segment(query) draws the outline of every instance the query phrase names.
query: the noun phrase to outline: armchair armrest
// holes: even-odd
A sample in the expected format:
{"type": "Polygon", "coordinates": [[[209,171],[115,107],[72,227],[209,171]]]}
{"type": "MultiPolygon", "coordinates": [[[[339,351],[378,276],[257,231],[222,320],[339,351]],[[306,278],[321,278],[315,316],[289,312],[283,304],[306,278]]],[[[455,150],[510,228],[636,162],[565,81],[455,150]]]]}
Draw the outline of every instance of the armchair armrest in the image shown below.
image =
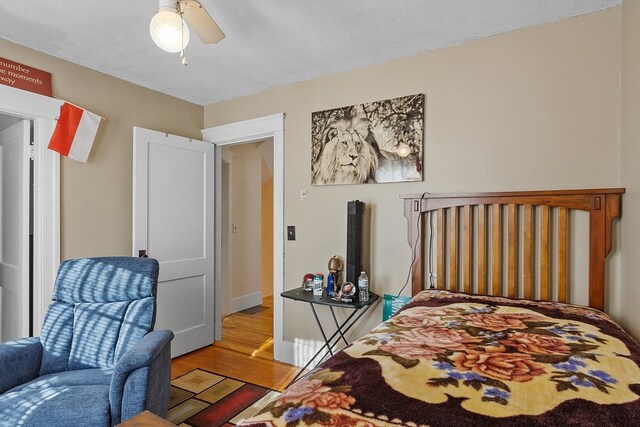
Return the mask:
{"type": "Polygon", "coordinates": [[[31,337],[0,344],[0,394],[37,377],[39,373],[43,350],[39,337],[31,337]]]}
{"type": "Polygon", "coordinates": [[[124,355],[116,364],[110,388],[109,396],[112,415],[112,422],[119,423],[146,409],[163,416],[166,412],[170,395],[170,342],[174,336],[173,332],[169,330],[151,331],[124,355]]]}

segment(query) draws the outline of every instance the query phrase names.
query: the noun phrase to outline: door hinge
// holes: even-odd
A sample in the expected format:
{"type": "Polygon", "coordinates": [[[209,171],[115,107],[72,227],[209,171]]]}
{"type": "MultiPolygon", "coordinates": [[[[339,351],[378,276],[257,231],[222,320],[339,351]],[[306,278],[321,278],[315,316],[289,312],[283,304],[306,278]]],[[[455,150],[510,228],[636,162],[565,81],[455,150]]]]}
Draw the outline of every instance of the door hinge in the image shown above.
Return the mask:
{"type": "Polygon", "coordinates": [[[35,146],[33,145],[29,145],[28,148],[28,155],[31,161],[35,159],[35,146]]]}

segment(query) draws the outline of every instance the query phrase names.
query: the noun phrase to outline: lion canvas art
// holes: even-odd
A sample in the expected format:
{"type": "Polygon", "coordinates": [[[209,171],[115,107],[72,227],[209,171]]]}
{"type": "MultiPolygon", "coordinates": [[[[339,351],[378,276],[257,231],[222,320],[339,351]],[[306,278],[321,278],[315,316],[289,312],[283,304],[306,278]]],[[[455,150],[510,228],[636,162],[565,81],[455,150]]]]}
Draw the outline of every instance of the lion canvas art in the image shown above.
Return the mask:
{"type": "Polygon", "coordinates": [[[417,94],[409,96],[321,111],[312,113],[312,157],[311,168],[313,185],[352,184],[421,181],[423,166],[423,136],[424,94],[417,94]]]}

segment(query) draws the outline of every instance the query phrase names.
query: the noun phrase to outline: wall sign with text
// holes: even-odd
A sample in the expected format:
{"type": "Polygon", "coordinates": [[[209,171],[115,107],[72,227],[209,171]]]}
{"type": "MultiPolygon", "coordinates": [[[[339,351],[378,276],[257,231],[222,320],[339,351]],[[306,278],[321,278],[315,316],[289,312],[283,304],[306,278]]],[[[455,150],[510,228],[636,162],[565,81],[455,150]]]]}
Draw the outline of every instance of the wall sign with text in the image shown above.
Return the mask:
{"type": "Polygon", "coordinates": [[[0,84],[32,92],[51,97],[52,95],[51,73],[46,72],[35,68],[0,57],[0,84]]]}

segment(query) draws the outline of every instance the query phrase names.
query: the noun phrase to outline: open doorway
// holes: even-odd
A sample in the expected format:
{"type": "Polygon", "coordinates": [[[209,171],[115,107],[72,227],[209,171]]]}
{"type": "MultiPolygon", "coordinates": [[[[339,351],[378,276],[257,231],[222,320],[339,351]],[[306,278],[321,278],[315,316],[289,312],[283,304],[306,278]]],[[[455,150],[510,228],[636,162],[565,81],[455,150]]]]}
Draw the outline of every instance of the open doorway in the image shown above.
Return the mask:
{"type": "Polygon", "coordinates": [[[273,144],[273,289],[274,296],[273,303],[273,358],[277,361],[287,362],[291,360],[293,354],[289,348],[285,349],[284,337],[283,302],[279,296],[284,286],[284,132],[284,113],[274,114],[208,128],[202,131],[203,140],[216,145],[216,179],[215,254],[216,262],[214,287],[215,291],[215,314],[214,337],[216,341],[222,339],[222,293],[221,289],[222,285],[222,235],[221,230],[222,218],[221,185],[222,159],[222,149],[227,146],[258,141],[271,140],[273,144]]]}
{"type": "MultiPolygon", "coordinates": [[[[28,135],[20,148],[29,148],[21,153],[22,159],[29,158],[28,162],[33,162],[33,167],[23,167],[22,172],[29,170],[31,175],[21,181],[22,194],[26,182],[28,196],[22,197],[22,207],[19,215],[23,228],[18,235],[27,240],[19,251],[24,254],[25,248],[33,248],[20,258],[28,260],[27,274],[22,263],[21,270],[21,277],[29,276],[28,280],[20,279],[20,289],[25,290],[24,284],[27,280],[33,285],[29,292],[24,292],[20,298],[22,302],[21,315],[31,319],[20,322],[16,329],[21,331],[20,336],[39,335],[46,311],[51,301],[53,286],[60,260],[60,156],[55,152],[46,148],[55,127],[57,118],[63,101],[22,90],[0,85],[0,115],[9,118],[7,123],[17,121],[23,124],[23,135],[28,135]]],[[[6,317],[12,318],[10,325],[14,325],[13,316],[4,312],[14,308],[7,308],[7,301],[3,297],[2,314],[6,317]]],[[[5,291],[8,284],[3,281],[2,285],[5,291]]],[[[6,341],[10,336],[0,338],[6,341]]],[[[12,185],[6,188],[18,188],[12,185]]]]}
{"type": "Polygon", "coordinates": [[[22,337],[33,335],[33,177],[34,162],[31,153],[31,145],[33,130],[33,121],[5,114],[0,114],[0,342],[18,339],[22,337]]]}
{"type": "Polygon", "coordinates": [[[221,251],[222,307],[222,338],[216,345],[256,357],[273,360],[273,139],[226,146],[222,149],[221,176],[221,223],[222,245],[221,251]]]}

